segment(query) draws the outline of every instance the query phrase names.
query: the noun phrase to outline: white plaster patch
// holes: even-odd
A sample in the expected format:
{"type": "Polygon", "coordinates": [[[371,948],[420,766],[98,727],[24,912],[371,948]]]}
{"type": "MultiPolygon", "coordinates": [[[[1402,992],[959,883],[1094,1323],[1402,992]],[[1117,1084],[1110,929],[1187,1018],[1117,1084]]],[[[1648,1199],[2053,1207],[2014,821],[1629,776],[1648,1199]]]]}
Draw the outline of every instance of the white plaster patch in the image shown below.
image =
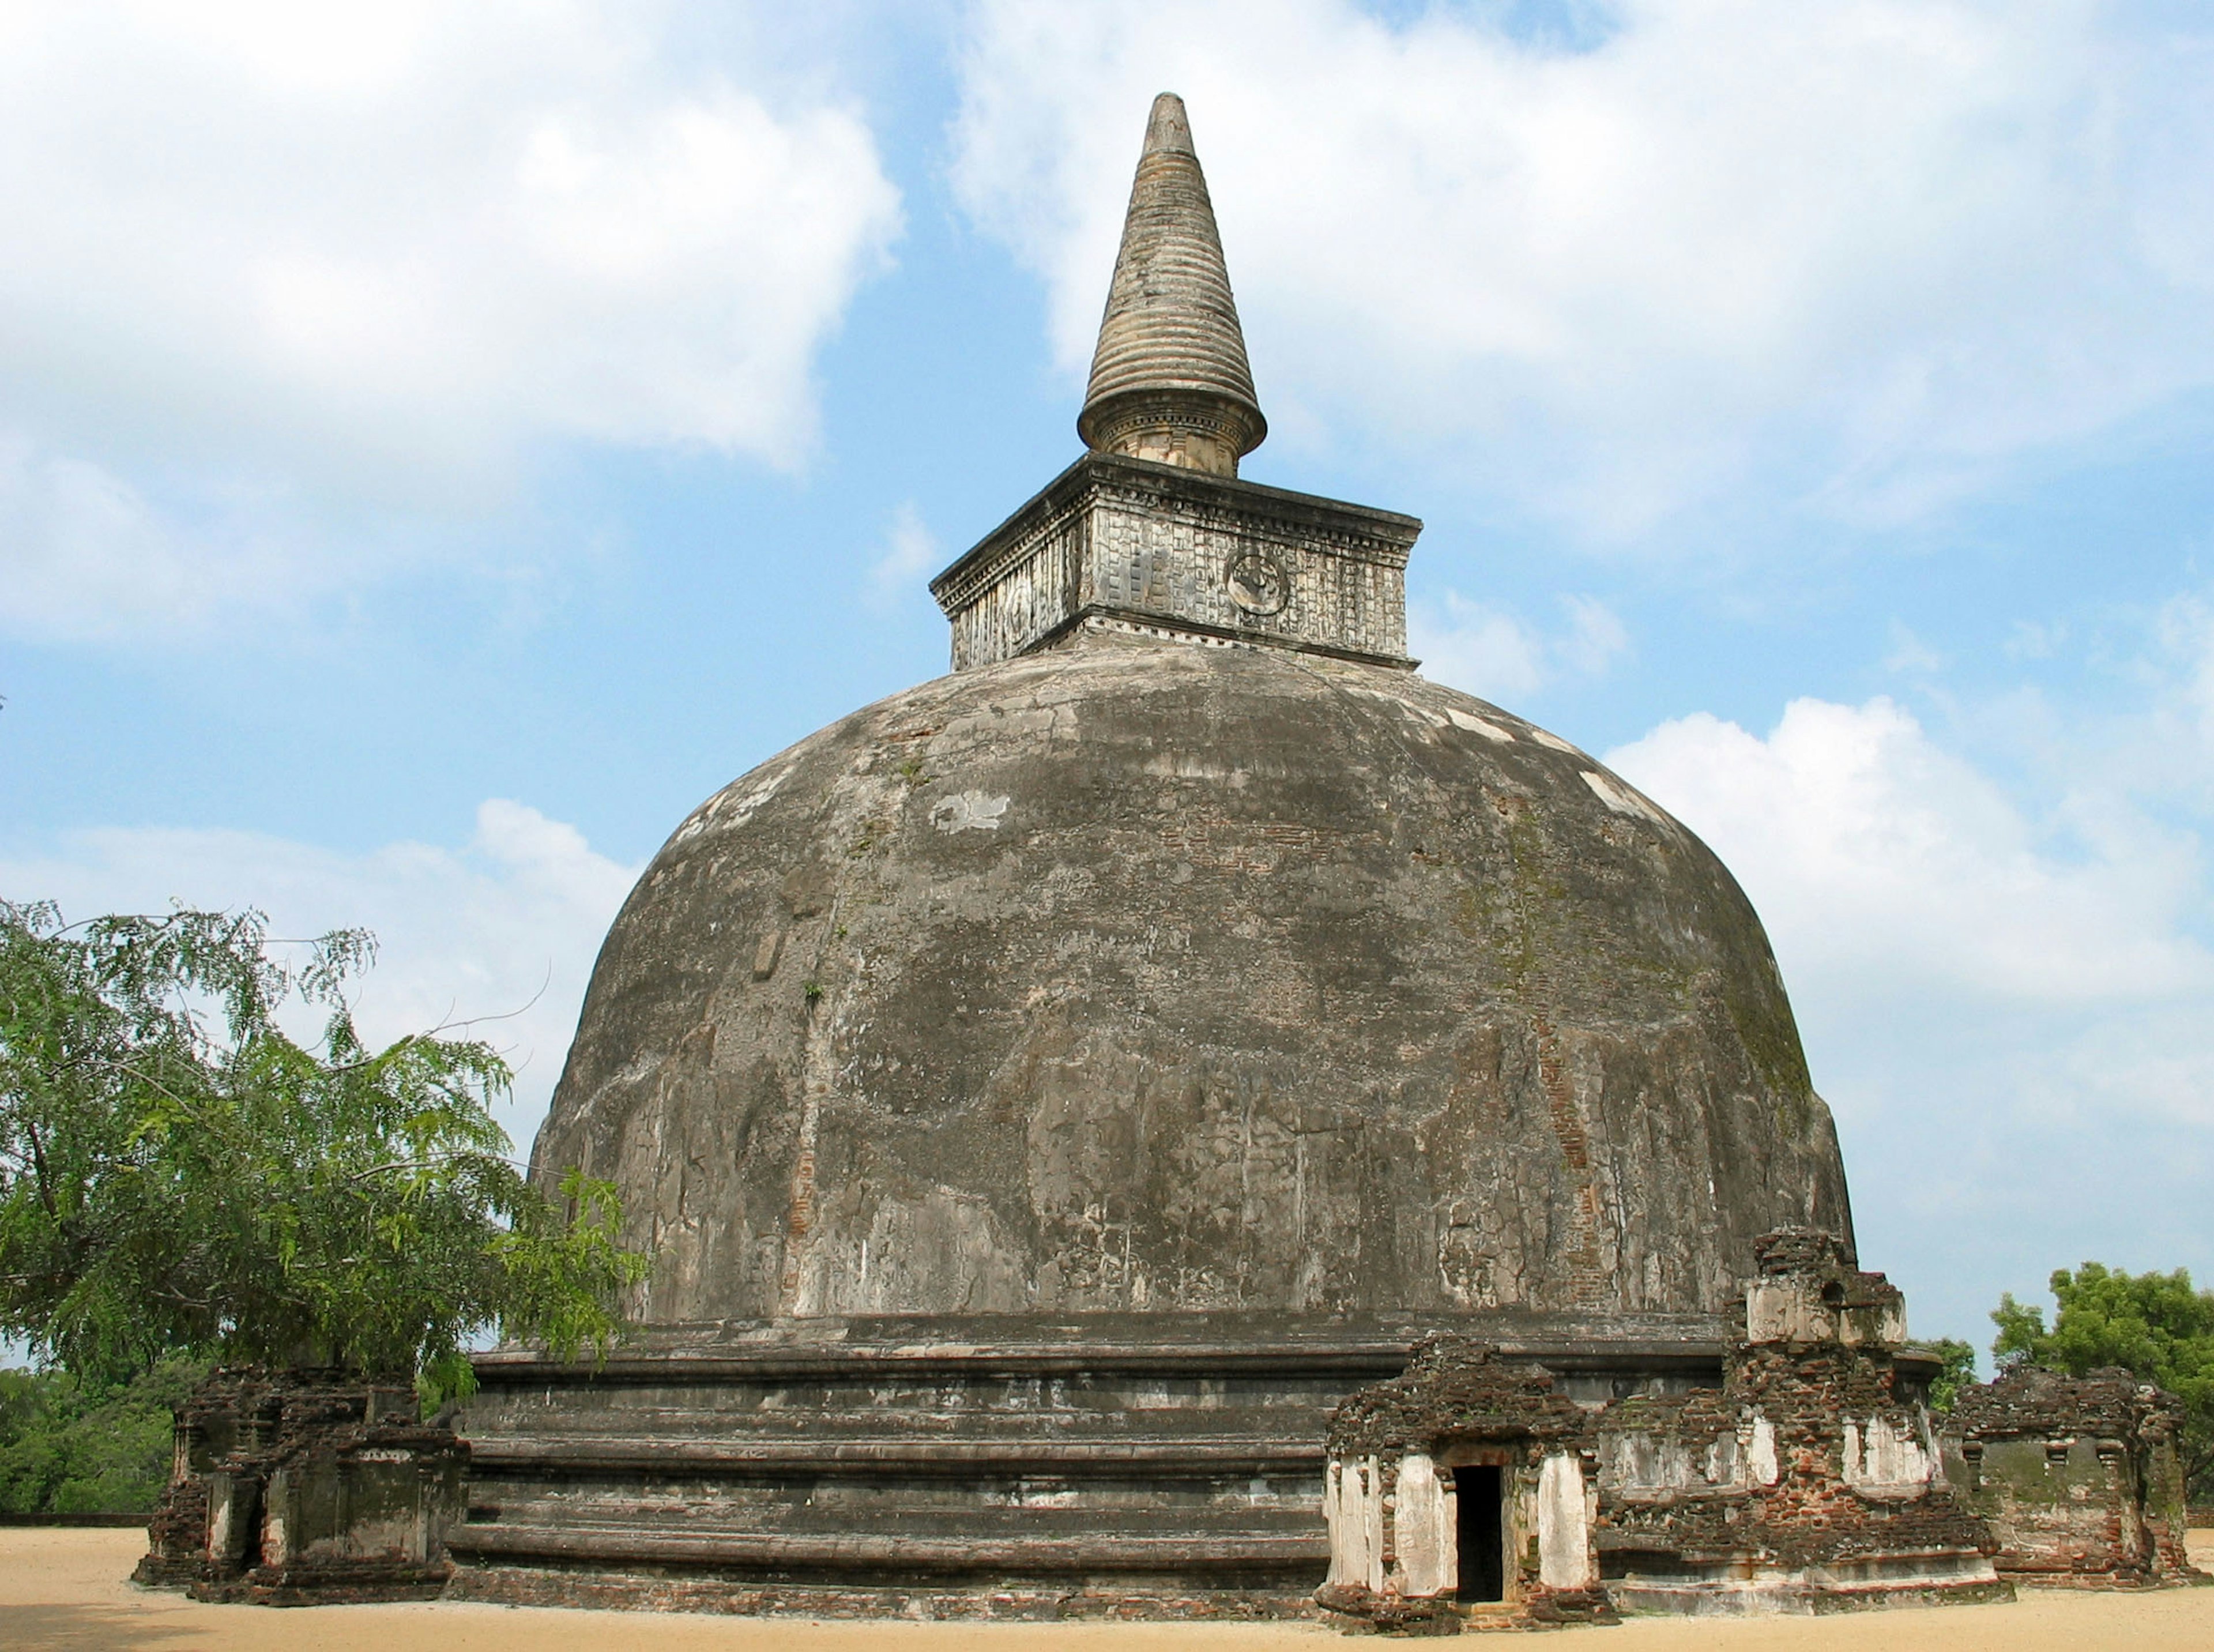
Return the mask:
{"type": "Polygon", "coordinates": [[[1540,1582],[1548,1588],[1579,1588],[1589,1587],[1595,1579],[1591,1560],[1590,1514],[1581,1468],[1575,1456],[1553,1453],[1543,1461],[1538,1495],[1538,1516],[1540,1582]]]}
{"type": "Polygon", "coordinates": [[[1455,1525],[1442,1483],[1428,1454],[1410,1451],[1402,1458],[1397,1485],[1393,1546],[1400,1569],[1400,1593],[1406,1597],[1430,1597],[1452,1591],[1458,1583],[1455,1525]]]}
{"type": "Polygon", "coordinates": [[[1381,1593],[1385,1584],[1384,1557],[1384,1493],[1379,1459],[1372,1454],[1362,1461],[1361,1521],[1362,1573],[1361,1580],[1369,1589],[1381,1593]]]}
{"type": "Polygon", "coordinates": [[[772,798],[792,772],[793,764],[786,763],[746,787],[743,780],[723,790],[687,819],[670,839],[670,847],[679,844],[713,827],[731,828],[740,827],[772,798]]]}
{"type": "Polygon", "coordinates": [[[1512,731],[1502,725],[1454,707],[1449,707],[1446,714],[1452,725],[1466,731],[1477,733],[1489,740],[1499,743],[1512,743],[1516,737],[1512,731]]]}
{"type": "Polygon", "coordinates": [[[1196,752],[1163,752],[1148,758],[1143,765],[1143,772],[1158,777],[1224,782],[1234,790],[1244,789],[1250,780],[1249,771],[1215,762],[1196,752]]]}
{"type": "Polygon", "coordinates": [[[1781,1477],[1775,1427],[1764,1416],[1756,1414],[1752,1420],[1747,1459],[1749,1470],[1755,1483],[1764,1485],[1774,1485],[1781,1477]]]}
{"type": "Polygon", "coordinates": [[[1587,770],[1581,776],[1591,791],[1612,811],[1642,818],[1656,825],[1668,825],[1667,818],[1656,808],[1633,790],[1612,777],[1599,771],[1587,770]]]}
{"type": "Polygon", "coordinates": [[[992,797],[978,791],[968,791],[945,798],[935,805],[931,811],[931,823],[938,830],[951,834],[969,829],[997,831],[1012,800],[1008,796],[992,797]]]}
{"type": "Polygon", "coordinates": [[[1347,692],[1381,702],[1394,707],[1410,719],[1431,728],[1446,727],[1447,718],[1396,694],[1376,689],[1347,685],[1347,692]]]}
{"type": "Polygon", "coordinates": [[[1611,1435],[1610,1472],[1616,1484],[1625,1490],[1679,1490],[1691,1484],[1695,1473],[1688,1447],[1678,1438],[1638,1432],[1611,1435]]]}
{"type": "Polygon", "coordinates": [[[1936,1465],[1912,1435],[1898,1428],[1890,1419],[1880,1415],[1869,1418],[1864,1429],[1850,1421],[1844,1423],[1843,1463],[1848,1484],[1879,1490],[1919,1487],[1932,1479],[1936,1465]]]}
{"type": "Polygon", "coordinates": [[[1531,727],[1531,737],[1539,743],[1553,750],[1581,757],[1586,756],[1578,748],[1544,730],[1534,726],[1531,727]]]}

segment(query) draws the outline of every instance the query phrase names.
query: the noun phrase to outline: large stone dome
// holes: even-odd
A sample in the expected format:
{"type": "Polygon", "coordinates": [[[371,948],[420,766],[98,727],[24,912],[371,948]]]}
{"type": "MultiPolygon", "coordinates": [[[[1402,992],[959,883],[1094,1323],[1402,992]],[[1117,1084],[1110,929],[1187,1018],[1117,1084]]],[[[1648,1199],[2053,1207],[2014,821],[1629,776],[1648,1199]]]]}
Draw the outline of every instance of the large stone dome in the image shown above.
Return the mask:
{"type": "MultiPolygon", "coordinates": [[[[533,1166],[549,1190],[572,1165],[613,1180],[653,1264],[625,1346],[592,1364],[517,1343],[475,1357],[469,1519],[447,1533],[474,1599],[840,1613],[1300,1616],[1334,1559],[1324,1522],[1383,1494],[1378,1470],[1324,1461],[1331,1410],[1442,1333],[1531,1367],[1557,1404],[1724,1391],[1737,1287],[1771,1229],[1818,1227],[1851,1247],[1844,1171],[1768,946],[1746,899],[1703,844],[1566,741],[1417,676],[1406,650],[1405,572],[1422,524],[1411,516],[1241,480],[1237,462],[1264,433],[1186,112],[1165,93],[1150,117],[1074,462],[930,583],[950,623],[952,674],[858,711],[739,779],[692,814],[651,864],[608,936],[533,1166]]],[[[1450,1551],[1563,1601],[1576,1589],[1507,1482],[1586,1507],[1584,1463],[1487,1422],[1446,1470],[1470,1516],[1450,1551]]]]}
{"type": "Polygon", "coordinates": [[[933,681],[852,714],[733,782],[686,820],[651,863],[608,937],[535,1163],[544,1179],[575,1163],[614,1179],[656,1263],[641,1317],[659,1323],[871,1315],[1243,1311],[1291,1317],[1403,1310],[1434,1318],[1483,1308],[1722,1310],[1762,1232],[1795,1223],[1850,1235],[1844,1179],[1828,1110],[1813,1092],[1772,955],[1746,896],[1700,841],[1593,758],[1516,717],[1400,670],[1300,652],[1078,631],[1062,645],[933,681]]]}

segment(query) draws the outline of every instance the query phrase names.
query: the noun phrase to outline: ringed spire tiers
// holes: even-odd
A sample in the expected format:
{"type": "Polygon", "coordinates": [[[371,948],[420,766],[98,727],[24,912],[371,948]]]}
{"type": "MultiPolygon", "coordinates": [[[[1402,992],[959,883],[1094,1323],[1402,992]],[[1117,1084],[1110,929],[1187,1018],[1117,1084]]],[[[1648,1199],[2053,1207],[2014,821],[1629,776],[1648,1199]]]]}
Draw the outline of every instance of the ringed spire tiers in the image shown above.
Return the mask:
{"type": "Polygon", "coordinates": [[[1162,462],[1225,476],[1236,476],[1238,460],[1262,443],[1268,427],[1259,407],[1210,199],[1181,98],[1165,91],[1153,101],[1078,430],[1091,450],[1162,462]]]}

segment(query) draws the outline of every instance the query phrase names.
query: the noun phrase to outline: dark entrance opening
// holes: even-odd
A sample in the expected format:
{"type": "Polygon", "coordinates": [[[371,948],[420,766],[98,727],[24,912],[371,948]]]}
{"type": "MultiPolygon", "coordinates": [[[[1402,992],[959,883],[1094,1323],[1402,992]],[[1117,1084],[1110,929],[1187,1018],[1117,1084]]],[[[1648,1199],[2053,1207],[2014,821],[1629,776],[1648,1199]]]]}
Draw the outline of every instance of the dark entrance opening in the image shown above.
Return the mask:
{"type": "Polygon", "coordinates": [[[1461,1465],[1454,1471],[1459,1583],[1456,1598],[1462,1602],[1495,1602],[1503,1600],[1504,1544],[1501,1469],[1496,1465],[1461,1465]]]}

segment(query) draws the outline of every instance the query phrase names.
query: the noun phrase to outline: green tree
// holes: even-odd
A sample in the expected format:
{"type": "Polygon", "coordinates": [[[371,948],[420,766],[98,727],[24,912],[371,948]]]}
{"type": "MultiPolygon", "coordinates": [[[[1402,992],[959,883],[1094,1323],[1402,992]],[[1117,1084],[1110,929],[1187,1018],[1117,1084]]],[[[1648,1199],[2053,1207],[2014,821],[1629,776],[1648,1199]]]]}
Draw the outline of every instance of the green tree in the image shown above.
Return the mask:
{"type": "Polygon", "coordinates": [[[280,953],[260,914],[186,910],[68,925],[52,904],[0,905],[0,1329],[89,1383],[124,1382],[168,1355],[416,1374],[426,1404],[471,1386],[465,1346],[486,1329],[547,1343],[560,1358],[603,1349],[617,1331],[616,1303],[645,1264],[617,1242],[620,1213],[611,1186],[569,1173],[558,1205],[522,1176],[491,1111],[511,1081],[504,1062],[483,1042],[419,1034],[371,1051],[357,1034],[346,989],[374,960],[372,937],[339,930],[280,953]],[[296,1041],[279,1019],[321,1023],[312,1042],[296,1041]]]}
{"type": "Polygon", "coordinates": [[[1943,1338],[1926,1345],[1941,1358],[1943,1367],[1930,1385],[1930,1408],[1939,1414],[1948,1414],[1953,1410],[1960,1386],[1975,1380],[1975,1349],[1971,1343],[1957,1339],[1943,1338]]]}
{"type": "Polygon", "coordinates": [[[83,1381],[64,1371],[0,1370],[0,1514],[151,1513],[168,1478],[173,1451],[172,1413],[206,1374],[205,1361],[165,1359],[123,1385],[83,1381]]]}
{"type": "Polygon", "coordinates": [[[2194,1501],[2214,1494],[2214,1291],[2194,1289],[2188,1270],[2133,1275],[2087,1261],[2076,1270],[2056,1270],[2048,1282],[2058,1311],[2049,1331],[2040,1306],[2021,1304],[2006,1293],[1991,1317],[1999,1331],[1991,1349],[2002,1371],[2028,1363],[2081,1375],[2103,1367],[2119,1367],[2179,1396],[2185,1407],[2185,1422],[2179,1446],[2186,1479],[2194,1501]]]}

